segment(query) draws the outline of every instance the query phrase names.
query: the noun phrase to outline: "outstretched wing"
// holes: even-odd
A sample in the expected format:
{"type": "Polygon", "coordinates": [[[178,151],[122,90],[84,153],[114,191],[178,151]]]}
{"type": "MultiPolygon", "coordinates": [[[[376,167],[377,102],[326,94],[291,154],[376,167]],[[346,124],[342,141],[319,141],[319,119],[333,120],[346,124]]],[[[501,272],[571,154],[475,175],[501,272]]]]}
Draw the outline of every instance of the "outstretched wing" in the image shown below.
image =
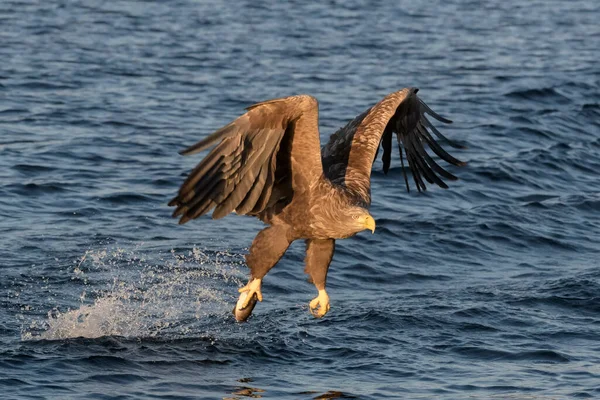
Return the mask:
{"type": "MultiPolygon", "coordinates": [[[[437,164],[425,149],[426,145],[440,158],[454,165],[461,166],[465,163],[448,154],[431,135],[428,129],[440,139],[457,148],[462,147],[444,137],[431,123],[425,114],[445,123],[452,122],[435,113],[417,96],[418,88],[406,88],[387,96],[380,102],[357,117],[334,134],[323,150],[323,166],[325,175],[334,182],[343,185],[370,205],[370,176],[373,162],[376,158],[380,143],[383,149],[383,166],[385,174],[389,169],[391,160],[392,134],[396,133],[402,166],[404,167],[403,149],[418,190],[427,190],[423,179],[430,183],[434,183],[443,188],[448,188],[439,176],[453,181],[457,178],[437,164]]],[[[406,171],[403,169],[407,190],[410,191],[406,171]]]]}
{"type": "Polygon", "coordinates": [[[194,154],[217,144],[215,148],[196,166],[179,189],[179,193],[168,205],[176,207],[173,217],[181,216],[180,224],[203,215],[214,209],[212,217],[217,220],[234,211],[239,214],[257,215],[276,201],[286,201],[285,197],[307,190],[309,184],[322,175],[318,126],[318,103],[312,96],[300,95],[258,103],[248,108],[246,113],[201,141],[180,153],[184,155],[194,154]],[[293,190],[284,190],[287,186],[293,190]]]}

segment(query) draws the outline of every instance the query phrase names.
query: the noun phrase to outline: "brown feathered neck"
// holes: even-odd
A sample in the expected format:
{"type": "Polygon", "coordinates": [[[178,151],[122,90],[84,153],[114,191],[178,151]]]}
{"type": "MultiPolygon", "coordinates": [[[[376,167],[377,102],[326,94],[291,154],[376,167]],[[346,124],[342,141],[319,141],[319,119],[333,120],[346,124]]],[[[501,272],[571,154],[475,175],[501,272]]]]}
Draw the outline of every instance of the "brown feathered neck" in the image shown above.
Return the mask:
{"type": "Polygon", "coordinates": [[[346,172],[346,178],[342,184],[334,184],[340,196],[343,197],[348,204],[368,209],[371,203],[371,194],[370,185],[366,185],[363,179],[358,178],[353,180],[354,173],[350,167],[346,172]]]}

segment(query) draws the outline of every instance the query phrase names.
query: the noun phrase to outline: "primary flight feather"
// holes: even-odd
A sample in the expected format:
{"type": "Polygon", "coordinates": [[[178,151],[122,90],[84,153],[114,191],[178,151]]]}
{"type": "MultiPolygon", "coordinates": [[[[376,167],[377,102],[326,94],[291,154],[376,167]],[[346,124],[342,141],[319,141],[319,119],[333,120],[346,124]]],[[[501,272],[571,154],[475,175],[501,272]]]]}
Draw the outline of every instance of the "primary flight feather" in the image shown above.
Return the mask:
{"type": "MultiPolygon", "coordinates": [[[[426,115],[446,124],[452,122],[435,113],[417,96],[418,88],[406,88],[389,95],[332,135],[328,143],[321,150],[318,126],[318,104],[315,98],[307,95],[294,96],[262,102],[248,107],[247,113],[180,153],[187,156],[215,146],[189,175],[169,204],[176,207],[173,216],[180,217],[180,224],[213,211],[212,218],[217,219],[232,213],[255,216],[268,225],[255,238],[246,257],[251,276],[247,285],[240,289],[240,298],[233,311],[239,321],[247,320],[257,300],[262,301],[261,282],[265,275],[279,260],[294,240],[302,239],[306,241],[305,273],[309,274],[318,291],[318,296],[310,302],[310,311],[317,317],[323,317],[329,310],[329,298],[325,289],[327,272],[334,253],[335,240],[350,237],[365,229],[375,231],[375,221],[368,211],[371,201],[370,176],[373,163],[381,145],[384,173],[388,171],[391,163],[392,135],[396,133],[402,166],[406,157],[417,191],[426,190],[425,182],[448,188],[442,179],[457,180],[455,176],[440,166],[427,152],[426,147],[443,160],[458,167],[466,164],[447,153],[433,137],[430,132],[453,147],[461,147],[444,136],[435,128],[426,115]]],[[[407,189],[410,190],[406,169],[402,168],[407,189]]]]}

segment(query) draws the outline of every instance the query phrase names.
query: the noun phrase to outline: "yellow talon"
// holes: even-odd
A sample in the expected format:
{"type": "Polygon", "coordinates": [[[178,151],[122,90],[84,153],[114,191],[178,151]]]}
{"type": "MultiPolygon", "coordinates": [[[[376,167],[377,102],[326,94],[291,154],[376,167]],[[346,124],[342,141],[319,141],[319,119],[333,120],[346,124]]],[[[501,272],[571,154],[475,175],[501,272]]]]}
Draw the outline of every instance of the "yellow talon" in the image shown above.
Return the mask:
{"type": "Polygon", "coordinates": [[[261,287],[262,279],[253,279],[245,286],[237,290],[240,293],[247,293],[244,300],[243,300],[240,305],[238,300],[238,310],[242,310],[247,307],[252,298],[255,293],[257,298],[261,303],[263,299],[261,291],[261,287]]]}
{"type": "Polygon", "coordinates": [[[329,297],[325,290],[319,290],[318,296],[311,301],[309,305],[310,310],[311,314],[317,318],[321,318],[330,310],[329,297]]]}

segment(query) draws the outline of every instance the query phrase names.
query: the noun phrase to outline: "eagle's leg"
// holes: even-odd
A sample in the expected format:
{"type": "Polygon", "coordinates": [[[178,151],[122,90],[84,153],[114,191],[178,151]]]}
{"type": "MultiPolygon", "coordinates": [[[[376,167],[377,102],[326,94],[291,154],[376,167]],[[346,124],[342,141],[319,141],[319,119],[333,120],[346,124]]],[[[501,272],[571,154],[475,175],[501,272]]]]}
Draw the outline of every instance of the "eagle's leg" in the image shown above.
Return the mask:
{"type": "Polygon", "coordinates": [[[318,291],[318,296],[311,301],[309,305],[311,313],[317,318],[323,317],[330,310],[329,297],[325,289],[328,269],[332,259],[335,247],[335,240],[331,239],[308,239],[306,242],[306,253],[305,264],[306,262],[305,272],[310,275],[311,280],[315,285],[318,291]]]}
{"type": "Polygon", "coordinates": [[[257,301],[262,301],[261,284],[264,277],[268,272],[281,258],[289,246],[291,242],[288,235],[289,229],[287,226],[281,226],[275,225],[266,228],[259,232],[255,238],[245,258],[247,264],[250,269],[251,275],[247,285],[239,289],[240,296],[234,310],[234,315],[238,321],[245,321],[250,315],[257,301]]]}

